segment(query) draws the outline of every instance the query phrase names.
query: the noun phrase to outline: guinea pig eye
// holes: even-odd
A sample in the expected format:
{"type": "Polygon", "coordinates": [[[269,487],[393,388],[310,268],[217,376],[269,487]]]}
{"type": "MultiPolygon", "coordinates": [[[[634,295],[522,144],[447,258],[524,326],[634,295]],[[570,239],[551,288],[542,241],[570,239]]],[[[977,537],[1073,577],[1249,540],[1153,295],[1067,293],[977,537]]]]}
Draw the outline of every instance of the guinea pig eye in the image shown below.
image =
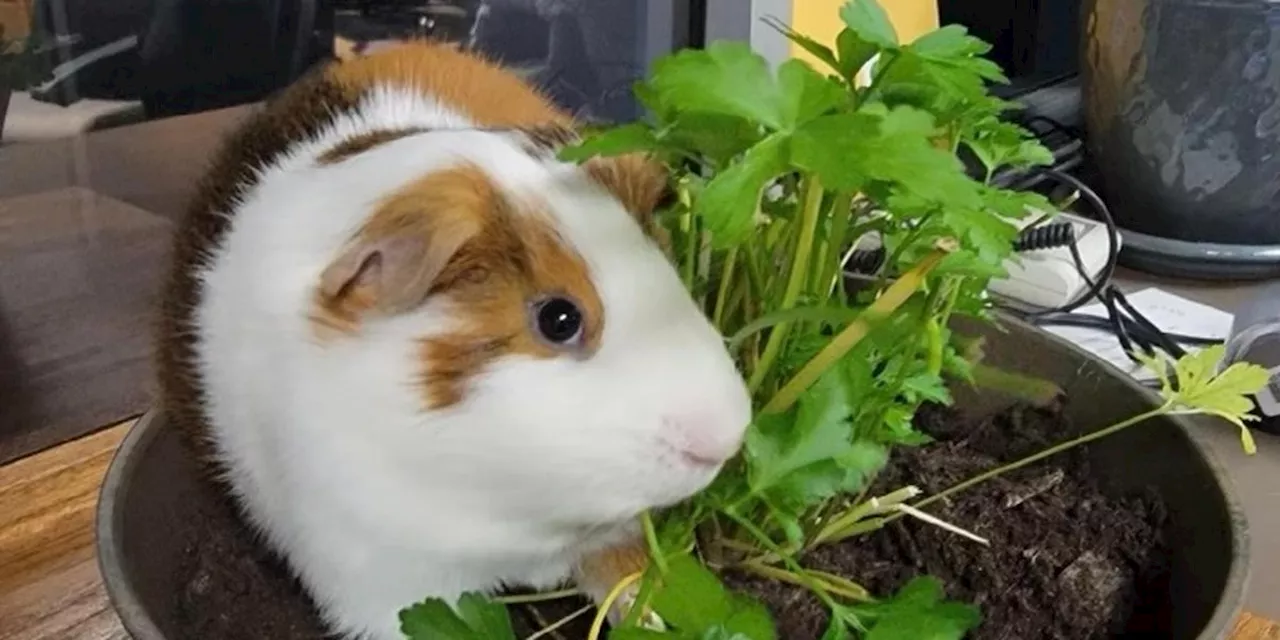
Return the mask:
{"type": "Polygon", "coordinates": [[[583,336],[583,314],[575,303],[563,297],[550,297],[536,303],[533,308],[533,325],[540,337],[553,345],[573,345],[583,336]]]}

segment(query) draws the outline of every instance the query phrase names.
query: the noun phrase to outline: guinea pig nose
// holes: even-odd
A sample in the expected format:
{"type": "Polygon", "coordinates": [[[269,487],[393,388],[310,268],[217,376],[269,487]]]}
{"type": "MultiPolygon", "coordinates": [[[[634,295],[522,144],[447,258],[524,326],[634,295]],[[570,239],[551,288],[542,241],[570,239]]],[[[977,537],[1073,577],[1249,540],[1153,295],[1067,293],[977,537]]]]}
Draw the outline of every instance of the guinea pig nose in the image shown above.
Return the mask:
{"type": "Polygon", "coordinates": [[[714,466],[722,464],[736,454],[742,443],[743,431],[739,425],[722,424],[712,416],[697,412],[681,414],[671,414],[663,417],[663,438],[685,461],[698,466],[714,466]]]}

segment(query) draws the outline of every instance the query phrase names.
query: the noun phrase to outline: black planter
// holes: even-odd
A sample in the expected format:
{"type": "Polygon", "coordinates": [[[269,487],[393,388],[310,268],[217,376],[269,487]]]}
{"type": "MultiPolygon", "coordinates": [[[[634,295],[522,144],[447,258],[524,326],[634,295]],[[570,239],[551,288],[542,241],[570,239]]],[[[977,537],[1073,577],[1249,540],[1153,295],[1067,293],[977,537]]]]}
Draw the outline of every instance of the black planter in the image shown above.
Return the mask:
{"type": "Polygon", "coordinates": [[[9,89],[0,88],[0,143],[3,143],[3,134],[6,117],[12,93],[9,89]]]}
{"type": "Polygon", "coordinates": [[[1126,260],[1139,268],[1187,276],[1268,276],[1280,273],[1280,4],[1267,0],[1084,0],[1081,43],[1084,108],[1089,147],[1106,196],[1125,235],[1126,260]]]}
{"type": "MultiPolygon", "coordinates": [[[[1164,418],[1095,443],[1090,450],[1104,486],[1118,492],[1152,486],[1165,498],[1170,517],[1168,538],[1173,554],[1167,604],[1172,616],[1172,634],[1165,640],[1225,640],[1239,614],[1248,572],[1248,544],[1245,520],[1220,468],[1212,461],[1190,425],[1180,418],[1164,418]]],[[[143,418],[127,436],[111,464],[102,489],[97,522],[97,548],[106,590],[124,625],[136,640],[188,640],[176,630],[185,588],[174,569],[191,550],[208,544],[209,531],[190,524],[212,498],[163,415],[154,411],[143,418]]],[[[1008,320],[1004,332],[985,327],[987,357],[992,364],[1044,377],[1062,386],[1071,399],[1067,406],[1070,422],[1091,430],[1154,407],[1155,397],[1123,373],[1055,337],[1021,323],[1008,320]]],[[[984,413],[1000,409],[1011,400],[993,395],[957,397],[958,407],[967,412],[984,413]]],[[[218,583],[216,578],[201,589],[238,589],[235,583],[218,583]]],[[[253,622],[245,612],[226,611],[228,619],[253,622]]],[[[281,608],[297,609],[297,602],[281,602],[281,608]]]]}

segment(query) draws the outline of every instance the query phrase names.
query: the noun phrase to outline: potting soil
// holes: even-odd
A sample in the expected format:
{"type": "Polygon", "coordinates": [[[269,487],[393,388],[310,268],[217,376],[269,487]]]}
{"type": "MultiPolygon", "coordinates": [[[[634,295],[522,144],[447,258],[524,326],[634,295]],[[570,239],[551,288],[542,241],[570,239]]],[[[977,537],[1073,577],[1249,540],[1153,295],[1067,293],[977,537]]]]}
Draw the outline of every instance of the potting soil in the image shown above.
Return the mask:
{"type": "MultiPolygon", "coordinates": [[[[943,581],[948,597],[979,606],[984,623],[968,637],[974,640],[1090,640],[1106,638],[1167,638],[1166,585],[1169,552],[1161,531],[1166,517],[1162,502],[1153,494],[1107,498],[1094,480],[1087,456],[1078,449],[989,482],[929,507],[932,514],[990,540],[988,547],[928,524],[904,518],[877,532],[816,550],[802,559],[805,566],[848,576],[877,594],[890,594],[916,575],[929,574],[943,581]]],[[[327,637],[295,580],[236,520],[223,501],[202,500],[201,521],[189,523],[195,532],[179,570],[185,589],[177,597],[179,637],[207,640],[313,640],[327,637]]],[[[1019,407],[978,423],[963,423],[946,409],[926,408],[917,416],[917,426],[938,441],[916,449],[900,448],[874,484],[874,496],[914,483],[930,495],[976,474],[1059,442],[1068,431],[1060,408],[1038,409],[1019,407]]],[[[805,590],[736,574],[725,576],[731,586],[762,598],[773,612],[781,640],[818,640],[828,621],[826,609],[805,590]]],[[[583,605],[577,598],[514,610],[519,638],[583,605]]],[[[589,622],[590,614],[550,636],[567,640],[583,638],[589,622]]]]}
{"type": "MultiPolygon", "coordinates": [[[[949,598],[978,605],[984,620],[968,637],[974,640],[1091,640],[1107,638],[1168,638],[1167,586],[1169,551],[1162,533],[1166,515],[1162,501],[1153,493],[1111,498],[1100,492],[1084,450],[1076,449],[972,488],[928,507],[927,512],[989,540],[989,547],[929,524],[903,517],[877,532],[816,550],[803,558],[803,566],[847,576],[878,595],[890,595],[916,575],[927,574],[941,579],[949,598]]],[[[1002,464],[1040,451],[1067,438],[1068,429],[1059,406],[1040,410],[1021,406],[979,423],[964,423],[947,410],[929,407],[917,414],[916,427],[938,440],[921,448],[899,448],[870,491],[877,496],[913,483],[930,495],[1002,464]]],[[[730,575],[730,583],[765,600],[774,614],[781,639],[818,640],[828,621],[826,610],[814,597],[788,585],[730,575]]]]}

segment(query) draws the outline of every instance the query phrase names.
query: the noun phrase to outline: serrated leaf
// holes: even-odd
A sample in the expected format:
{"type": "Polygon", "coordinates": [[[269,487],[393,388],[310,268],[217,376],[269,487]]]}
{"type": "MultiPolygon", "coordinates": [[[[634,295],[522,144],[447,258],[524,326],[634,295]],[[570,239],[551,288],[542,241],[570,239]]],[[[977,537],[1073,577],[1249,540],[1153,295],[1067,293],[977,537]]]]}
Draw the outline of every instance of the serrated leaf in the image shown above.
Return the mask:
{"type": "Polygon", "coordinates": [[[839,57],[836,68],[847,81],[852,83],[861,69],[877,54],[881,52],[881,47],[865,39],[853,30],[846,28],[837,35],[837,49],[839,57]]]}
{"type": "Polygon", "coordinates": [[[820,74],[800,59],[791,59],[781,64],[778,71],[778,81],[782,94],[782,119],[790,128],[807,122],[841,104],[849,100],[849,93],[843,86],[820,74]]]}
{"type": "Polygon", "coordinates": [[[690,555],[684,554],[668,559],[668,570],[662,579],[662,586],[655,591],[651,604],[655,612],[668,624],[689,632],[698,632],[724,622],[733,612],[733,603],[729,593],[717,576],[690,555]]]}
{"type": "Polygon", "coordinates": [[[738,156],[763,139],[764,135],[759,126],[740,116],[699,112],[687,112],[676,115],[670,125],[661,132],[662,144],[694,153],[700,154],[721,166],[738,156]]]}
{"type": "Polygon", "coordinates": [[[743,240],[754,228],[756,211],[763,190],[770,181],[786,171],[788,140],[784,135],[775,134],[748,150],[741,159],[714,177],[694,201],[694,213],[701,218],[712,235],[714,245],[718,248],[727,248],[743,240]]]}
{"type": "Polygon", "coordinates": [[[660,148],[658,141],[651,128],[644,123],[636,122],[610,129],[585,138],[577,144],[563,147],[558,154],[560,159],[570,162],[578,162],[599,156],[615,156],[638,151],[649,151],[660,148]]]}
{"type": "Polygon", "coordinates": [[[401,632],[410,640],[516,640],[507,610],[503,605],[491,601],[479,594],[467,593],[460,597],[456,608],[437,598],[429,599],[402,610],[399,614],[401,632]]]}
{"type": "Polygon", "coordinates": [[[926,373],[922,373],[906,378],[902,384],[902,388],[912,402],[921,401],[950,404],[951,396],[943,381],[940,377],[926,373]]]}
{"type": "Polygon", "coordinates": [[[783,414],[760,414],[748,431],[746,445],[752,472],[750,483],[756,493],[766,492],[785,480],[792,473],[819,462],[828,461],[845,452],[851,447],[851,434],[849,422],[851,414],[847,393],[836,372],[828,372],[802,395],[794,412],[783,414]]]}
{"type": "Polygon", "coordinates": [[[734,597],[734,611],[723,625],[725,631],[731,633],[733,638],[744,640],[776,640],[775,624],[766,607],[761,603],[748,597],[739,595],[734,597]]]}
{"type": "Polygon", "coordinates": [[[959,640],[981,622],[981,615],[975,607],[945,600],[941,582],[930,576],[920,576],[913,579],[900,589],[892,598],[870,605],[861,606],[855,610],[861,616],[875,621],[864,640],[959,640]]]}
{"type": "Polygon", "coordinates": [[[457,608],[460,616],[479,636],[487,639],[498,640],[508,638],[516,638],[509,613],[504,605],[490,600],[476,593],[463,594],[459,601],[457,608]]]}
{"type": "Polygon", "coordinates": [[[669,559],[667,572],[663,577],[663,585],[655,592],[651,605],[668,626],[673,626],[683,637],[700,638],[739,638],[743,640],[776,640],[772,621],[763,605],[749,598],[730,593],[717,576],[691,556],[686,554],[669,559]]]}
{"type": "Polygon", "coordinates": [[[738,41],[718,40],[699,50],[684,50],[655,63],[649,86],[661,104],[679,111],[698,111],[743,117],[777,130],[785,128],[782,112],[783,98],[766,60],[746,43],[738,41]]]}
{"type": "Polygon", "coordinates": [[[781,23],[770,21],[768,24],[779,31],[791,41],[821,61],[827,64],[834,70],[839,70],[839,63],[835,53],[832,48],[793,30],[781,23]]]}
{"type": "Polygon", "coordinates": [[[852,0],[844,5],[840,11],[840,17],[848,28],[864,40],[882,48],[895,48],[898,44],[898,36],[888,15],[876,0],[852,0]]]}
{"type": "Polygon", "coordinates": [[[869,109],[820,117],[800,127],[795,135],[792,146],[792,161],[795,166],[814,172],[829,186],[838,190],[859,191],[868,180],[891,182],[904,191],[926,200],[946,203],[950,206],[975,209],[981,206],[980,185],[966,176],[957,156],[931,145],[930,138],[935,129],[931,116],[925,112],[906,106],[877,113],[869,109]]]}

